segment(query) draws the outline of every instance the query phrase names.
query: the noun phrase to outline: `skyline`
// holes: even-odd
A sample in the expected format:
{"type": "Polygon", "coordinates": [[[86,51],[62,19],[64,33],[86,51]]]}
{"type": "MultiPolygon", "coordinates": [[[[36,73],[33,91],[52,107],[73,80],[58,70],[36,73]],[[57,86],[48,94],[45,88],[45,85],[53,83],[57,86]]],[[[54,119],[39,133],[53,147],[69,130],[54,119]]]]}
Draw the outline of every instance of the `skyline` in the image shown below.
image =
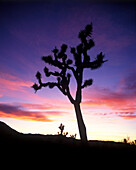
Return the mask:
{"type": "MultiPolygon", "coordinates": [[[[36,133],[53,134],[57,133],[59,124],[62,123],[66,126],[64,130],[72,134],[78,133],[77,138],[79,137],[75,113],[73,108],[65,96],[62,95],[56,88],[52,89],[45,88],[35,93],[31,87],[36,81],[35,75],[38,70],[42,73],[43,80],[45,78],[43,73],[44,63],[40,57],[52,54],[51,50],[56,46],[59,49],[64,42],[68,45],[68,51],[70,51],[70,47],[76,46],[80,42],[78,38],[78,33],[86,24],[93,23],[93,38],[96,45],[89,51],[89,55],[94,59],[98,53],[103,52],[108,60],[100,69],[92,71],[85,71],[84,78],[93,78],[94,82],[93,85],[83,90],[83,101],[81,105],[84,119],[87,129],[88,139],[111,140],[120,140],[128,136],[134,141],[136,138],[136,60],[135,54],[136,50],[136,24],[135,3],[131,2],[119,3],[104,3],[78,2],[74,1],[68,2],[52,2],[39,3],[25,2],[19,3],[15,2],[9,3],[1,3],[0,7],[1,15],[0,19],[2,24],[0,30],[1,37],[0,42],[1,45],[0,50],[0,102],[0,119],[10,125],[17,130],[26,133],[36,133]]],[[[70,82],[72,95],[75,94],[74,82],[70,82]]],[[[73,58],[70,52],[67,52],[69,58],[73,58]]]]}

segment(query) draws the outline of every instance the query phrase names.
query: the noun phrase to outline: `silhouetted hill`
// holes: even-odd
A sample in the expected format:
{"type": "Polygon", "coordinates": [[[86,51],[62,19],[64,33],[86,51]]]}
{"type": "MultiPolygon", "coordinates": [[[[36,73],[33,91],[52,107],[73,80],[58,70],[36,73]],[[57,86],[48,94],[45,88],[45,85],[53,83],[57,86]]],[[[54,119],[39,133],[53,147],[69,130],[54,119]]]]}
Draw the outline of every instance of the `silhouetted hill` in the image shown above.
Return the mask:
{"type": "Polygon", "coordinates": [[[9,142],[13,141],[18,142],[34,142],[32,143],[38,142],[42,142],[49,143],[47,142],[54,143],[64,143],[62,144],[71,143],[76,139],[68,138],[64,137],[66,136],[58,135],[50,135],[34,134],[26,134],[20,133],[10,127],[5,123],[0,121],[0,141],[4,141],[9,142]]]}
{"type": "Polygon", "coordinates": [[[20,133],[13,129],[3,122],[0,121],[0,140],[4,141],[9,140],[13,140],[18,138],[19,135],[20,137],[20,133]]]}
{"type": "Polygon", "coordinates": [[[76,139],[69,138],[61,135],[50,135],[30,134],[26,134],[20,133],[13,129],[9,127],[9,126],[2,122],[0,122],[0,138],[1,154],[4,155],[8,156],[10,158],[27,160],[31,158],[32,159],[36,159],[36,161],[40,161],[46,158],[46,159],[50,158],[51,159],[60,160],[58,161],[69,159],[73,162],[75,158],[82,159],[109,159],[114,155],[120,159],[125,158],[130,155],[132,155],[136,154],[136,146],[132,146],[129,144],[120,143],[116,142],[108,141],[88,141],[88,145],[82,145],[81,141],[76,139]],[[25,157],[22,156],[25,155],[25,157]]]}

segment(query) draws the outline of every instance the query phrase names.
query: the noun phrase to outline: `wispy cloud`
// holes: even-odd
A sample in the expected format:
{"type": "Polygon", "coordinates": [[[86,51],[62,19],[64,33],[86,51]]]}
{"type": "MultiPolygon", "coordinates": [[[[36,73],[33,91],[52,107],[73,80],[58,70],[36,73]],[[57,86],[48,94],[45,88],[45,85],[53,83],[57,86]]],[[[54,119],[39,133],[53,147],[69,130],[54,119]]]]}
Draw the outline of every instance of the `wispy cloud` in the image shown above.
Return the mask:
{"type": "MultiPolygon", "coordinates": [[[[39,95],[34,93],[33,89],[31,87],[33,84],[33,82],[26,80],[17,76],[15,76],[11,74],[5,72],[1,72],[0,75],[0,97],[12,98],[14,99],[14,98],[18,99],[18,103],[21,100],[25,100],[26,102],[41,103],[49,102],[51,100],[44,97],[43,97],[39,95]]],[[[12,102],[11,100],[10,102],[12,102]]]]}
{"type": "Polygon", "coordinates": [[[136,113],[134,112],[121,112],[119,116],[124,118],[125,119],[129,120],[134,119],[136,119],[136,113]]]}
{"type": "Polygon", "coordinates": [[[60,98],[51,98],[43,97],[38,93],[35,94],[32,88],[29,88],[32,86],[33,82],[24,80],[24,79],[18,77],[11,74],[5,73],[1,73],[0,81],[0,85],[1,93],[0,95],[1,99],[5,98],[7,102],[1,102],[4,100],[1,100],[0,109],[0,117],[11,118],[28,120],[37,121],[45,121],[43,122],[49,121],[53,121],[55,118],[55,116],[59,116],[63,114],[67,113],[66,110],[69,110],[69,105],[64,101],[60,98]],[[24,101],[26,102],[21,102],[24,101]]]}
{"type": "Polygon", "coordinates": [[[84,95],[84,100],[83,105],[88,107],[99,108],[99,109],[104,107],[105,111],[105,113],[101,113],[104,115],[114,115],[125,118],[126,119],[135,119],[136,117],[136,83],[135,79],[136,74],[132,73],[121,80],[121,84],[120,82],[117,86],[118,87],[117,89],[113,89],[94,87],[92,91],[91,90],[89,90],[87,91],[85,97],[84,95]],[[108,111],[106,112],[106,107],[108,111]],[[109,109],[111,109],[110,113],[109,110],[109,109]],[[92,92],[92,95],[91,93],[92,92]]]}
{"type": "Polygon", "coordinates": [[[10,118],[21,119],[25,120],[38,121],[42,121],[47,122],[51,121],[50,119],[41,112],[27,111],[23,110],[23,108],[18,106],[13,106],[9,104],[0,104],[0,117],[10,118]]]}
{"type": "Polygon", "coordinates": [[[20,78],[7,73],[1,73],[0,82],[0,87],[1,91],[11,91],[9,90],[14,91],[24,91],[25,86],[26,87],[30,87],[32,84],[32,82],[28,81],[26,81],[20,78]]]}
{"type": "Polygon", "coordinates": [[[32,104],[28,104],[26,108],[25,106],[27,105],[23,103],[17,104],[6,103],[6,104],[1,103],[0,106],[0,117],[8,118],[12,118],[25,120],[36,121],[47,122],[54,121],[49,118],[53,116],[57,115],[56,116],[60,115],[65,112],[63,110],[63,112],[59,110],[54,109],[47,106],[47,107],[42,105],[32,104]]]}

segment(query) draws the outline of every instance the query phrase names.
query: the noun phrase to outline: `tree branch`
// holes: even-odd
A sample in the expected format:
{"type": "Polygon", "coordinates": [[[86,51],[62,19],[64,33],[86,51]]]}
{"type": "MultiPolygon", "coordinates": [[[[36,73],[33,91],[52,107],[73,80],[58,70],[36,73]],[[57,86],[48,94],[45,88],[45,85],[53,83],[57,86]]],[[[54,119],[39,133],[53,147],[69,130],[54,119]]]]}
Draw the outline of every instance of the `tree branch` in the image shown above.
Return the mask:
{"type": "MultiPolygon", "coordinates": [[[[74,103],[74,100],[70,93],[69,86],[70,80],[70,76],[72,76],[68,73],[66,78],[64,74],[63,77],[61,81],[60,82],[60,78],[58,78],[58,83],[54,82],[52,82],[42,83],[41,77],[41,73],[39,71],[36,73],[36,77],[38,81],[39,85],[35,83],[32,87],[33,89],[34,87],[35,92],[43,87],[47,87],[48,86],[50,88],[54,88],[55,86],[58,87],[59,90],[65,95],[67,95],[71,103],[74,103]],[[64,82],[65,84],[65,85],[63,84],[64,82]],[[65,82],[64,80],[65,78],[65,82]],[[66,85],[66,89],[65,87],[66,85]]],[[[53,73],[52,71],[51,73],[53,73]]],[[[56,74],[55,76],[57,76],[56,74]]]]}
{"type": "Polygon", "coordinates": [[[93,79],[87,79],[89,80],[85,80],[83,85],[81,87],[82,89],[88,86],[91,86],[93,82],[93,79]]]}
{"type": "Polygon", "coordinates": [[[95,60],[92,62],[84,62],[83,64],[83,68],[91,68],[93,70],[98,68],[102,66],[103,63],[109,61],[107,60],[103,60],[104,56],[102,53],[102,51],[99,55],[98,53],[96,60],[95,60]]]}
{"type": "Polygon", "coordinates": [[[49,71],[47,67],[45,67],[44,70],[45,75],[48,77],[51,75],[56,76],[57,77],[62,75],[58,72],[57,71],[53,72],[49,71]]]}
{"type": "Polygon", "coordinates": [[[74,104],[75,102],[75,101],[71,95],[70,93],[69,86],[67,86],[67,95],[71,103],[74,104]]]}
{"type": "Polygon", "coordinates": [[[63,87],[62,89],[58,83],[57,85],[58,89],[65,95],[67,95],[67,94],[63,89],[63,87]]]}
{"type": "Polygon", "coordinates": [[[59,68],[62,69],[62,64],[63,66],[62,62],[59,61],[55,59],[54,61],[52,58],[52,56],[43,56],[42,59],[44,61],[46,61],[44,62],[59,68]]]}
{"type": "Polygon", "coordinates": [[[42,83],[42,81],[39,85],[35,83],[32,87],[33,89],[34,87],[35,92],[36,92],[43,87],[45,87],[49,86],[49,88],[53,88],[53,87],[57,86],[57,83],[53,82],[42,83]]]}
{"type": "Polygon", "coordinates": [[[75,71],[74,67],[68,66],[67,64],[67,68],[72,71],[73,74],[76,80],[77,80],[78,76],[76,71],[75,71]]]}

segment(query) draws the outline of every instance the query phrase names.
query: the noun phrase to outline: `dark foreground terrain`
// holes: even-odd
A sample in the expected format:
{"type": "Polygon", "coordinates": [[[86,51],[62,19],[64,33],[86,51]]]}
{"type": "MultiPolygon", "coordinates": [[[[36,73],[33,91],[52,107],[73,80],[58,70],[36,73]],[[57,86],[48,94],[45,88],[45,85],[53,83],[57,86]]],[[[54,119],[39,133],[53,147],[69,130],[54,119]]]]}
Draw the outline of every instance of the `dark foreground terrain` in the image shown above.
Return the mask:
{"type": "Polygon", "coordinates": [[[48,164],[50,160],[52,165],[56,164],[58,165],[63,164],[67,166],[70,162],[72,167],[72,162],[78,165],[84,161],[87,162],[84,164],[92,164],[97,161],[99,162],[94,165],[96,166],[101,166],[100,162],[112,162],[114,166],[114,164],[123,160],[122,164],[127,163],[130,158],[131,162],[131,166],[133,162],[132,160],[136,157],[136,146],[128,144],[114,142],[96,141],[88,141],[87,145],[82,144],[80,140],[70,138],[60,135],[51,135],[29,134],[23,134],[16,131],[4,123],[0,121],[0,151],[2,158],[8,162],[10,160],[15,163],[21,161],[21,165],[27,162],[32,163],[33,167],[37,164],[39,165],[48,164]]]}

